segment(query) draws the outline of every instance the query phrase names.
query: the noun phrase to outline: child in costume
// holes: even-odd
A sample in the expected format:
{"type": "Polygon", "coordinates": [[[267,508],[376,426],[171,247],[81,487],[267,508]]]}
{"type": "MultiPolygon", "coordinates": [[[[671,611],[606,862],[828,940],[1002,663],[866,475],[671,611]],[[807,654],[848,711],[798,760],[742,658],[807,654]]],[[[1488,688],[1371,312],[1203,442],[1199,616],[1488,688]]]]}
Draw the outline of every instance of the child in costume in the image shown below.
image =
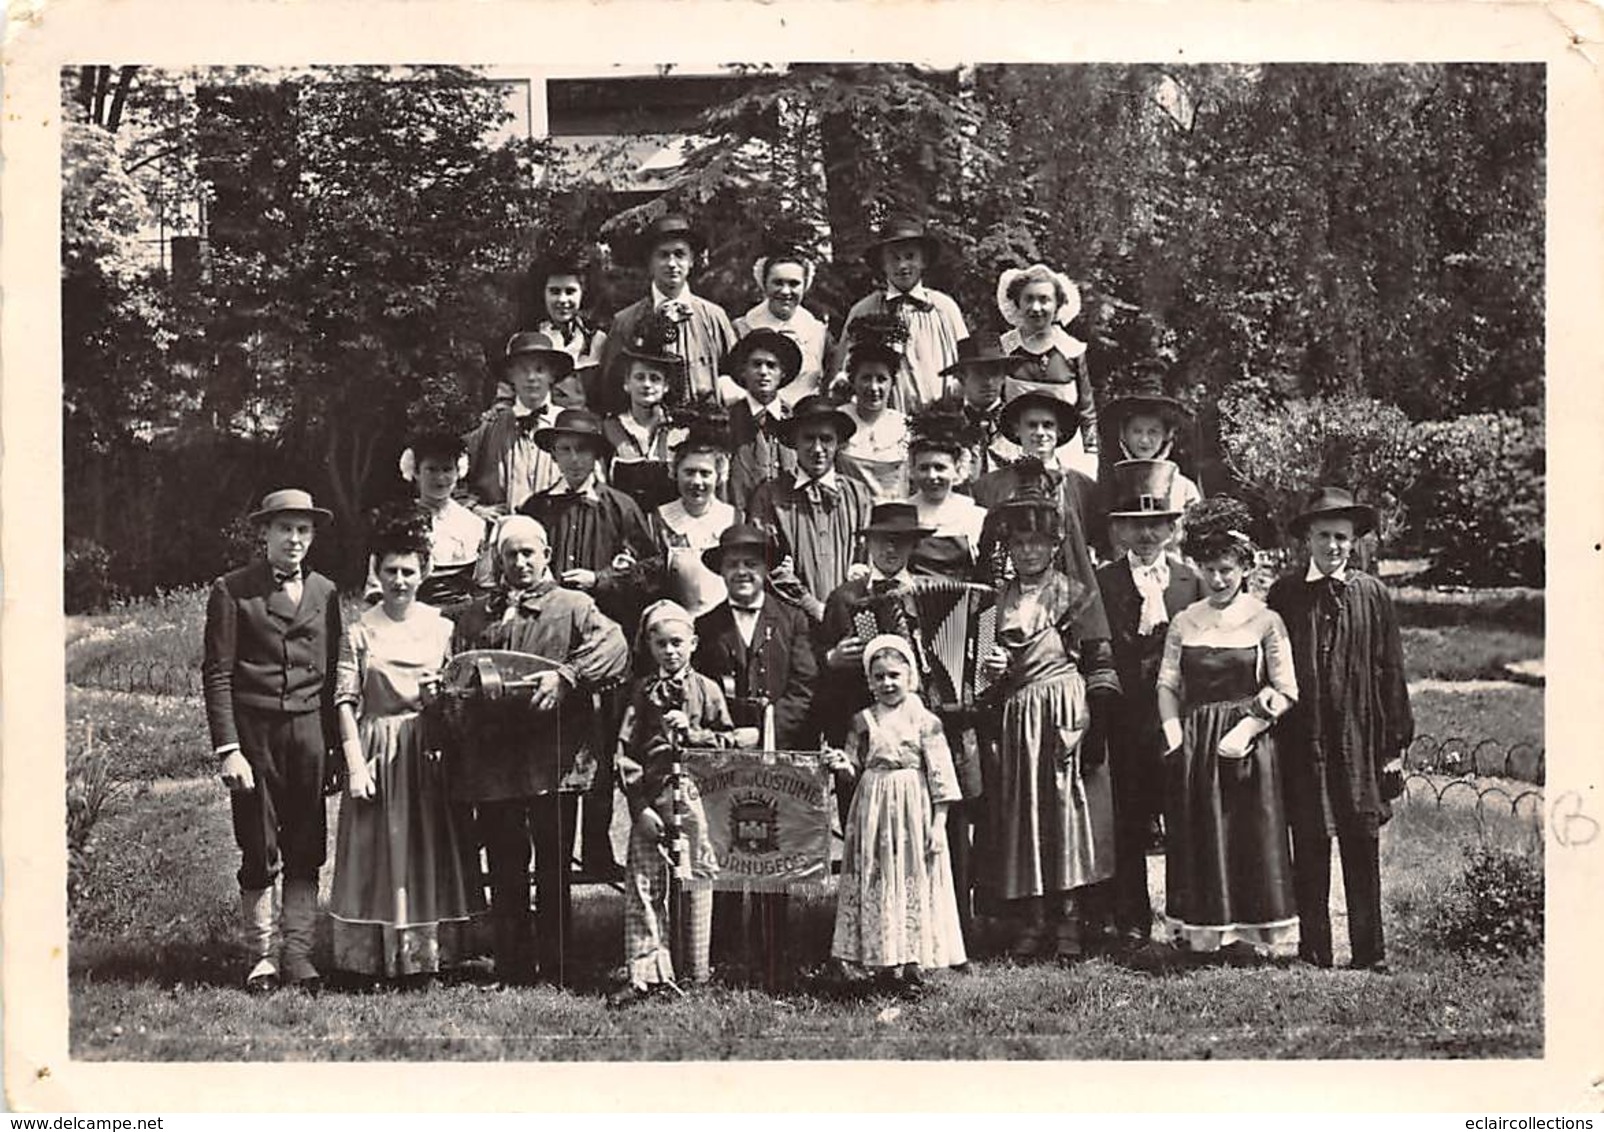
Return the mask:
{"type": "MultiPolygon", "coordinates": [[[[674,602],[656,601],[643,614],[640,628],[656,669],[635,679],[619,733],[617,765],[632,819],[625,882],[624,945],[628,982],[613,998],[618,1004],[644,997],[675,981],[667,935],[669,867],[663,848],[665,830],[676,802],[671,772],[678,748],[756,746],[756,728],[735,729],[719,685],[688,667],[697,642],[691,615],[674,602]]],[[[708,979],[712,904],[711,890],[687,892],[685,903],[691,923],[675,926],[684,933],[688,970],[679,974],[699,983],[708,979]]],[[[679,783],[690,870],[698,878],[715,876],[718,868],[695,782],[686,774],[679,783]]]]}
{"type": "Polygon", "coordinates": [[[967,961],[946,847],[946,809],[960,794],[941,722],[919,702],[914,648],[902,637],[880,634],[862,647],[862,669],[875,697],[872,705],[853,716],[846,740],[846,753],[831,760],[838,777],[857,779],[847,823],[831,957],[914,988],[922,984],[924,971],[961,965],[967,961]]]}

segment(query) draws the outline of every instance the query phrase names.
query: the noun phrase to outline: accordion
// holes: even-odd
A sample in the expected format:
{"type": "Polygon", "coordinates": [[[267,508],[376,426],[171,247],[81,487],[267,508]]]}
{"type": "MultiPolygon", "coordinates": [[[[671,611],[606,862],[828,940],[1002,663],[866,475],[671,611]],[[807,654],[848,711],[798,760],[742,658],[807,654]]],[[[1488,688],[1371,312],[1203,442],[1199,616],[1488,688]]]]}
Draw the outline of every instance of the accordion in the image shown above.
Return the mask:
{"type": "Polygon", "coordinates": [[[930,709],[970,707],[987,693],[993,682],[983,669],[982,661],[996,643],[997,592],[987,586],[938,577],[917,577],[911,586],[866,597],[853,613],[854,632],[864,642],[881,633],[901,635],[913,643],[920,670],[921,696],[930,709]]]}

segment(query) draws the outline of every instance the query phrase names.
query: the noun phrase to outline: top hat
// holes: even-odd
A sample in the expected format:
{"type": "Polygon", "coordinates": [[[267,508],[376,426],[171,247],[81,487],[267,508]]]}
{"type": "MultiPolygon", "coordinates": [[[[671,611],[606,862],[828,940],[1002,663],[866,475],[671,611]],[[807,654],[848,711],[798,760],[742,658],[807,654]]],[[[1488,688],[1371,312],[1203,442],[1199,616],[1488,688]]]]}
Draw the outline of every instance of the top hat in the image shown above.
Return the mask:
{"type": "Polygon", "coordinates": [[[573,372],[575,364],[573,356],[559,346],[544,333],[528,331],[511,334],[504,351],[504,361],[509,362],[518,357],[527,356],[544,357],[555,363],[560,371],[557,375],[558,380],[573,372]]]}
{"type": "Polygon", "coordinates": [[[791,337],[779,331],[767,327],[754,329],[740,339],[724,358],[721,371],[738,380],[749,355],[756,349],[763,349],[775,355],[784,374],[783,385],[793,381],[799,374],[802,363],[802,355],[798,345],[791,337]]]}
{"type": "Polygon", "coordinates": [[[1112,466],[1114,503],[1108,513],[1108,518],[1178,518],[1182,513],[1181,509],[1170,507],[1170,494],[1178,466],[1167,460],[1133,460],[1120,461],[1112,466]]]}
{"type": "MultiPolygon", "coordinates": [[[[1031,390],[1013,397],[1004,405],[998,426],[1004,436],[1014,440],[1021,414],[1029,408],[1046,409],[1055,415],[1059,428],[1059,444],[1067,443],[1075,434],[1080,424],[1080,413],[1077,405],[1039,390],[1031,390]]],[[[1073,391],[1074,386],[1065,386],[1069,390],[1073,391]]]]}
{"type": "Polygon", "coordinates": [[[909,502],[885,502],[872,506],[870,521],[861,531],[866,535],[906,536],[920,538],[933,534],[934,528],[920,525],[917,507],[909,502]]]}
{"type": "Polygon", "coordinates": [[[834,428],[842,444],[855,433],[857,426],[853,419],[834,405],[826,395],[813,394],[800,399],[793,408],[791,415],[777,423],[778,435],[783,443],[794,448],[796,444],[796,431],[803,424],[823,420],[828,421],[834,428]]]}
{"type": "Polygon", "coordinates": [[[1346,518],[1354,522],[1355,536],[1361,536],[1376,529],[1378,524],[1377,513],[1373,507],[1356,502],[1351,492],[1340,487],[1322,486],[1313,490],[1308,497],[1301,512],[1290,521],[1289,528],[1293,535],[1301,538],[1312,521],[1319,518],[1346,518]]]}
{"type": "Polygon", "coordinates": [[[558,436],[567,435],[589,439],[605,453],[611,453],[612,445],[605,436],[602,419],[587,409],[572,408],[564,410],[559,413],[553,425],[537,429],[534,435],[535,445],[550,453],[558,436]]]}
{"type": "Polygon", "coordinates": [[[310,493],[300,489],[276,489],[265,495],[259,508],[248,516],[248,521],[255,523],[264,522],[279,513],[303,513],[311,515],[317,524],[329,522],[333,517],[332,511],[316,506],[310,493]]]}
{"type": "Polygon", "coordinates": [[[910,217],[902,216],[889,219],[880,227],[873,241],[864,249],[864,260],[877,271],[881,269],[881,254],[890,244],[907,241],[919,242],[924,250],[926,267],[933,265],[941,256],[941,244],[925,230],[924,225],[910,217]]]}
{"type": "Polygon", "coordinates": [[[975,335],[964,339],[958,344],[959,358],[940,372],[941,376],[951,376],[961,379],[972,372],[996,372],[1011,373],[1021,359],[1004,351],[999,341],[987,334],[981,342],[975,335]]]}
{"type": "Polygon", "coordinates": [[[992,509],[991,513],[1004,532],[1044,532],[1056,541],[1063,538],[1063,518],[1058,494],[1048,485],[1046,472],[1038,459],[1026,458],[1013,465],[1019,477],[1018,486],[1010,497],[992,509]]]}
{"type": "Polygon", "coordinates": [[[1153,359],[1138,364],[1133,376],[1123,384],[1122,391],[1109,401],[1104,412],[1118,427],[1131,416],[1144,413],[1159,416],[1175,428],[1182,419],[1190,416],[1190,411],[1182,401],[1164,393],[1162,365],[1153,359]]]}
{"type": "Polygon", "coordinates": [[[667,240],[682,239],[690,245],[693,255],[699,255],[705,244],[700,234],[685,216],[675,213],[668,213],[651,222],[638,238],[638,252],[640,261],[647,261],[658,246],[667,240]]]}
{"type": "Polygon", "coordinates": [[[773,558],[776,549],[773,541],[762,528],[748,523],[737,523],[727,528],[720,534],[718,543],[702,552],[701,558],[707,568],[716,573],[721,570],[724,552],[737,548],[752,548],[758,550],[766,564],[773,558]]]}

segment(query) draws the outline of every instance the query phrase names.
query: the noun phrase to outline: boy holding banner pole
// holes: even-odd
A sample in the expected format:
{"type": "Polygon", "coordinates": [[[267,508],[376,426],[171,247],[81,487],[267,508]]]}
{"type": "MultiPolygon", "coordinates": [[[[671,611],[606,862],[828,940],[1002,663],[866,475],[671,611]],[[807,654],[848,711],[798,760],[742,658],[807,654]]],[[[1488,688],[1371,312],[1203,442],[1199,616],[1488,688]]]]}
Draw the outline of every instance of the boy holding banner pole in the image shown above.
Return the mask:
{"type": "Polygon", "coordinates": [[[682,892],[681,884],[687,877],[710,878],[719,869],[695,783],[680,768],[681,747],[752,747],[758,742],[757,728],[735,728],[719,685],[688,667],[697,642],[692,616],[676,603],[666,600],[653,603],[642,615],[641,636],[651,652],[655,670],[635,680],[620,730],[616,765],[633,820],[626,863],[624,945],[628,982],[609,999],[618,1006],[638,1001],[675,985],[676,972],[696,983],[710,977],[711,891],[682,892]],[[680,947],[671,946],[671,939],[683,942],[683,961],[676,967],[680,947]],[[673,833],[668,854],[664,852],[665,835],[673,833]]]}

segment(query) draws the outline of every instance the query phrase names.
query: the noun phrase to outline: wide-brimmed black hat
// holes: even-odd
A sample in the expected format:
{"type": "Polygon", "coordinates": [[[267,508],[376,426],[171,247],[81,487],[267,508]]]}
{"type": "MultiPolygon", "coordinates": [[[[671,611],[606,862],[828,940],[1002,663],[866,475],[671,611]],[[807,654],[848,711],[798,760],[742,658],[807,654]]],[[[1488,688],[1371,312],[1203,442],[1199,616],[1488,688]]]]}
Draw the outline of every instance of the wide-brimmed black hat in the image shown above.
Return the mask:
{"type": "Polygon", "coordinates": [[[668,213],[651,222],[637,238],[638,259],[643,263],[648,261],[653,251],[663,242],[673,239],[683,239],[689,244],[694,255],[699,255],[705,246],[703,237],[684,215],[673,213],[668,213]]]}
{"type": "Polygon", "coordinates": [[[1123,383],[1102,411],[1117,429],[1132,415],[1149,414],[1158,416],[1174,428],[1191,415],[1190,409],[1180,400],[1164,392],[1162,365],[1156,361],[1150,361],[1139,365],[1129,379],[1123,383]]]}
{"type": "Polygon", "coordinates": [[[1145,460],[1134,459],[1117,462],[1112,469],[1114,502],[1108,514],[1108,518],[1178,518],[1182,513],[1181,509],[1170,507],[1171,489],[1178,470],[1177,465],[1167,460],[1145,460]]]}
{"type": "Polygon", "coordinates": [[[724,554],[731,549],[748,548],[759,550],[766,564],[774,557],[776,548],[774,542],[763,529],[751,524],[739,523],[726,528],[720,535],[718,544],[703,551],[701,558],[707,568],[716,573],[721,571],[724,554]]]}
{"type": "Polygon", "coordinates": [[[563,349],[543,332],[523,331],[510,335],[502,356],[505,364],[519,357],[536,356],[547,358],[558,367],[558,380],[572,372],[575,364],[573,356],[563,349]]]}
{"type": "Polygon", "coordinates": [[[934,528],[925,526],[920,523],[917,506],[907,502],[885,502],[872,506],[870,521],[861,531],[866,535],[880,535],[905,536],[922,538],[934,532],[934,528]]]}
{"type": "Polygon", "coordinates": [[[855,433],[857,426],[853,419],[822,394],[813,394],[799,400],[788,418],[777,422],[778,435],[783,444],[795,448],[795,433],[802,425],[823,420],[828,422],[834,427],[841,442],[845,442],[855,433]]]}
{"type": "Polygon", "coordinates": [[[977,342],[977,336],[970,336],[959,343],[959,359],[939,372],[943,377],[949,376],[961,379],[971,372],[998,372],[1011,373],[1020,362],[1020,358],[1003,351],[999,341],[987,334],[982,342],[977,342]]]}
{"type": "Polygon", "coordinates": [[[320,525],[333,519],[333,514],[330,510],[316,506],[310,493],[304,490],[291,488],[272,491],[263,498],[260,507],[248,516],[248,521],[255,523],[264,523],[275,515],[283,513],[303,513],[311,516],[315,524],[320,525]]]}
{"type": "MultiPolygon", "coordinates": [[[[1009,438],[1014,440],[1020,416],[1025,410],[1035,408],[1048,410],[1055,415],[1059,426],[1059,443],[1067,443],[1075,434],[1080,424],[1080,414],[1077,404],[1038,390],[1030,390],[1015,396],[1004,405],[999,422],[1000,431],[1009,438]]],[[[1075,387],[1070,385],[1064,388],[1073,392],[1075,387]]]]}
{"type": "Polygon", "coordinates": [[[1020,477],[1019,485],[1008,499],[991,509],[987,520],[1001,529],[1005,536],[1009,532],[1042,532],[1056,541],[1063,539],[1064,527],[1060,498],[1047,484],[1045,469],[1037,459],[1027,458],[1015,465],[1020,477]]]}
{"type": "Polygon", "coordinates": [[[1302,537],[1313,520],[1320,518],[1347,518],[1353,522],[1357,537],[1375,530],[1378,525],[1378,514],[1372,506],[1357,503],[1351,492],[1340,487],[1323,486],[1313,490],[1306,500],[1302,511],[1290,521],[1289,528],[1295,537],[1302,537]]]}
{"type": "Polygon", "coordinates": [[[558,436],[566,435],[584,438],[593,442],[604,454],[612,452],[612,445],[605,436],[602,419],[587,409],[566,409],[559,413],[553,425],[537,429],[534,435],[535,444],[543,450],[551,452],[558,436]]]}
{"type": "Polygon", "coordinates": [[[933,265],[940,257],[942,251],[941,244],[927,232],[923,224],[911,217],[901,216],[888,219],[875,234],[875,238],[864,250],[864,258],[870,266],[878,271],[882,268],[881,256],[886,247],[894,243],[912,241],[920,243],[924,250],[926,267],[933,265]]]}
{"type": "Polygon", "coordinates": [[[764,349],[774,354],[778,361],[784,374],[783,385],[793,381],[799,374],[802,363],[801,349],[790,336],[771,328],[764,327],[752,330],[738,341],[722,361],[721,372],[738,380],[749,356],[755,349],[764,349]]]}
{"type": "Polygon", "coordinates": [[[673,373],[684,364],[684,359],[671,349],[679,343],[679,327],[676,323],[661,312],[651,312],[638,323],[620,352],[621,357],[643,361],[673,373]]]}

